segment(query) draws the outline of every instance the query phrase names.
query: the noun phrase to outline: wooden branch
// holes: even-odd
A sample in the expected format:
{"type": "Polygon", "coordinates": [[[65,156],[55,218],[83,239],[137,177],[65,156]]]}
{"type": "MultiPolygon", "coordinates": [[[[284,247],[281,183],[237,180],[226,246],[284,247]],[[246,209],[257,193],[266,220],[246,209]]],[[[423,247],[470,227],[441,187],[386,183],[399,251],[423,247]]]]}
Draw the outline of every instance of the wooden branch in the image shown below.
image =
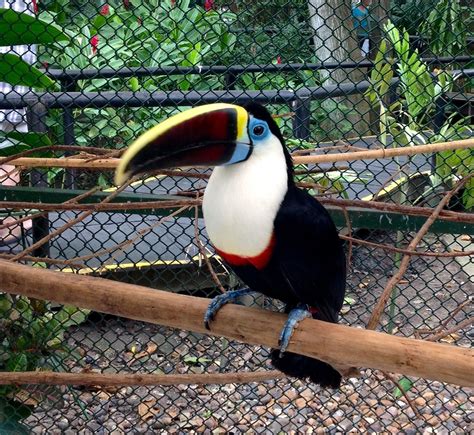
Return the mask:
{"type": "Polygon", "coordinates": [[[159,209],[174,208],[186,206],[192,206],[201,205],[202,200],[191,200],[183,198],[178,200],[164,200],[136,202],[99,203],[46,203],[7,201],[0,201],[0,204],[3,209],[20,210],[30,210],[32,209],[44,211],[62,211],[75,210],[99,212],[112,211],[117,211],[159,209]]]}
{"type": "MultiPolygon", "coordinates": [[[[336,198],[322,198],[315,196],[323,205],[333,205],[341,208],[346,207],[355,207],[379,210],[389,212],[396,212],[406,214],[412,216],[422,216],[429,217],[434,210],[433,208],[425,207],[401,205],[395,203],[360,200],[355,199],[351,200],[336,198]]],[[[451,210],[441,210],[440,215],[444,220],[448,220],[454,222],[462,222],[474,224],[474,214],[470,213],[450,211],[451,210]]]]}
{"type": "Polygon", "coordinates": [[[303,164],[332,163],[342,161],[351,161],[371,159],[382,159],[401,156],[411,156],[419,154],[439,152],[449,150],[470,148],[474,146],[474,139],[466,139],[457,141],[445,142],[407,147],[386,148],[375,150],[371,150],[343,153],[320,155],[299,156],[293,159],[295,164],[303,164]]]}
{"type": "MultiPolygon", "coordinates": [[[[69,220],[67,223],[51,232],[22,251],[14,256],[10,261],[16,261],[20,260],[32,252],[52,239],[65,231],[69,228],[85,219],[89,216],[93,214],[93,209],[91,212],[90,210],[84,212],[78,216],[74,218],[69,220]]],[[[104,204],[110,202],[126,188],[130,184],[134,181],[131,179],[124,184],[118,188],[99,203],[104,204]]]]}
{"type": "MultiPolygon", "coordinates": [[[[71,305],[128,318],[227,338],[251,344],[278,347],[278,338],[287,316],[280,313],[234,305],[227,305],[219,311],[210,332],[203,327],[203,316],[210,300],[149,289],[135,285],[120,283],[99,278],[61,273],[0,260],[0,286],[2,291],[71,305]]],[[[367,367],[466,386],[474,386],[474,353],[471,349],[407,338],[309,319],[304,319],[294,334],[287,350],[323,360],[337,366],[367,367]]]]}
{"type": "MultiPolygon", "coordinates": [[[[27,210],[31,209],[48,211],[69,210],[117,211],[131,210],[158,209],[180,207],[185,205],[193,206],[202,204],[202,199],[195,199],[196,195],[196,191],[190,192],[180,200],[137,201],[109,203],[78,203],[80,196],[91,195],[90,191],[84,194],[61,203],[28,202],[12,201],[0,201],[1,207],[5,209],[20,210],[27,210]]],[[[412,216],[422,216],[429,217],[432,213],[434,209],[428,207],[406,206],[393,203],[361,200],[349,200],[337,198],[327,198],[316,196],[319,202],[325,205],[333,206],[341,208],[350,208],[373,209],[388,212],[392,212],[401,213],[412,216]]],[[[460,222],[468,224],[474,224],[474,214],[447,210],[442,210],[440,214],[440,218],[446,221],[453,222],[460,222]]],[[[21,223],[21,219],[7,224],[0,224],[0,230],[21,223]]],[[[27,216],[22,220],[27,220],[41,215],[41,213],[27,216]]]]}
{"type": "Polygon", "coordinates": [[[246,383],[267,381],[286,377],[283,373],[276,370],[260,370],[262,371],[246,372],[218,373],[214,374],[174,374],[164,375],[160,374],[102,373],[83,372],[79,373],[64,373],[40,371],[22,372],[0,372],[0,385],[37,385],[41,384],[52,385],[72,385],[109,387],[114,386],[138,386],[161,385],[180,385],[246,383]]]}
{"type": "MultiPolygon", "coordinates": [[[[367,329],[375,329],[378,324],[385,309],[385,306],[394,288],[405,274],[411,260],[411,254],[404,254],[397,272],[390,278],[376,304],[367,324],[367,329]]],[[[415,251],[418,245],[429,230],[431,226],[439,216],[444,207],[448,204],[453,195],[463,186],[464,186],[473,175],[470,175],[461,180],[456,186],[443,197],[426,221],[416,234],[409,244],[407,248],[408,251],[415,251]]]]}
{"type": "MultiPolygon", "coordinates": [[[[371,159],[381,159],[399,156],[409,156],[426,153],[431,153],[448,150],[463,149],[474,147],[474,139],[468,139],[456,141],[446,142],[408,147],[387,148],[381,149],[342,153],[319,155],[293,156],[294,165],[304,164],[332,163],[342,161],[346,162],[351,161],[371,159]]],[[[93,170],[113,170],[118,166],[119,158],[99,158],[91,161],[83,158],[25,158],[12,159],[8,164],[27,168],[40,167],[52,167],[71,168],[93,170]]]]}
{"type": "Polygon", "coordinates": [[[447,336],[452,334],[460,330],[468,327],[474,324],[474,317],[469,318],[462,321],[458,324],[448,329],[439,332],[425,338],[425,340],[430,341],[436,341],[447,336]]]}
{"type": "Polygon", "coordinates": [[[421,251],[417,251],[399,248],[389,245],[372,242],[340,234],[339,235],[340,239],[348,241],[352,243],[358,244],[388,251],[401,253],[413,256],[441,257],[457,257],[470,256],[474,255],[474,250],[466,251],[440,252],[421,251]]]}

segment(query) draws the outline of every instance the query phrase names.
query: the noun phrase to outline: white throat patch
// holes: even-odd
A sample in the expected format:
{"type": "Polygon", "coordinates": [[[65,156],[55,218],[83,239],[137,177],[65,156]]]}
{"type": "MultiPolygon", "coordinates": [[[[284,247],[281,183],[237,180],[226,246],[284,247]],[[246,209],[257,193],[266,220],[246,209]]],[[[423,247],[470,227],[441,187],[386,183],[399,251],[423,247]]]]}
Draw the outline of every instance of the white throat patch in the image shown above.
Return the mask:
{"type": "Polygon", "coordinates": [[[204,194],[203,205],[203,212],[207,231],[211,241],[216,248],[226,253],[246,257],[253,257],[258,255],[266,249],[273,233],[274,220],[287,191],[288,179],[286,161],[280,141],[270,133],[267,139],[255,146],[251,155],[247,161],[227,166],[216,167],[211,176],[204,194]]]}

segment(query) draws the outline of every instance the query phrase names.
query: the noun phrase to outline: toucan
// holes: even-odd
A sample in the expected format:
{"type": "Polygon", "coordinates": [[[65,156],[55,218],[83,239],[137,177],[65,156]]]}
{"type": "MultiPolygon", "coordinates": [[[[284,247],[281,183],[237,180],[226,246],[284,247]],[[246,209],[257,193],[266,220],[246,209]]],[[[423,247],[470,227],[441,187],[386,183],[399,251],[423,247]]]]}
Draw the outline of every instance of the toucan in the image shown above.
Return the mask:
{"type": "Polygon", "coordinates": [[[298,188],[295,183],[292,159],[278,126],[266,108],[255,103],[242,106],[220,103],[195,107],[173,116],[141,135],[125,152],[116,171],[116,182],[119,186],[132,177],[172,167],[214,167],[203,196],[203,215],[208,236],[217,253],[228,264],[247,287],[243,289],[228,292],[213,299],[206,313],[204,321],[208,329],[218,310],[225,304],[236,300],[244,294],[257,292],[284,302],[288,319],[280,335],[280,349],[272,349],[271,358],[273,366],[290,376],[310,380],[324,387],[340,387],[341,373],[325,362],[286,351],[292,333],[298,322],[307,317],[337,323],[344,298],[346,278],[346,261],[343,246],[333,221],[325,208],[307,192],[298,188]]]}

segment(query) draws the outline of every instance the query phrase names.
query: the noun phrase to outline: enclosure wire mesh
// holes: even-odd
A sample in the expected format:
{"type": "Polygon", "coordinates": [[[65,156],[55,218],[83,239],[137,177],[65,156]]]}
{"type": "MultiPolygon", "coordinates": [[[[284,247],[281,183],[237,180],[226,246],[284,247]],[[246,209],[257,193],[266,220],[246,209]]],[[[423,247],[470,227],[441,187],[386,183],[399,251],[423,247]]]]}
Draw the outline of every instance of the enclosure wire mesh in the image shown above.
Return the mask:
{"type": "MultiPolygon", "coordinates": [[[[202,103],[259,101],[271,110],[292,152],[303,154],[417,145],[473,137],[473,8],[470,2],[456,0],[353,2],[338,0],[193,1],[185,0],[76,1],[70,0],[0,0],[0,82],[0,108],[0,159],[41,145],[62,144],[118,150],[127,147],[138,135],[173,114],[202,103]]],[[[36,386],[0,386],[0,432],[69,433],[237,432],[437,432],[469,433],[472,429],[472,390],[438,382],[396,376],[418,414],[393,382],[377,370],[362,370],[361,377],[345,380],[339,390],[325,390],[304,381],[288,379],[246,384],[103,388],[36,386]]],[[[172,329],[1,294],[0,367],[3,371],[37,370],[156,373],[219,373],[270,369],[268,349],[172,329]]],[[[161,222],[166,210],[159,214],[95,212],[55,237],[32,254],[72,264],[33,263],[37,267],[94,275],[184,294],[211,297],[219,292],[198,252],[194,212],[161,222]]],[[[474,158],[472,148],[399,159],[360,160],[347,164],[297,165],[297,180],[317,196],[433,207],[459,179],[473,172],[474,158]]],[[[471,316],[473,258],[416,256],[389,302],[379,330],[403,336],[416,336],[423,329],[433,330],[448,319],[453,326],[471,316]]],[[[9,164],[0,166],[1,198],[31,201],[59,202],[97,186],[110,193],[114,189],[111,171],[50,169],[18,170],[9,164]]],[[[396,272],[402,255],[361,244],[353,244],[342,324],[364,327],[387,280],[396,272]]],[[[81,214],[77,211],[51,211],[45,217],[13,223],[35,210],[9,210],[0,208],[0,255],[9,258],[81,214]]],[[[154,176],[128,187],[126,194],[155,195],[202,192],[206,182],[205,176],[154,176]]],[[[365,228],[340,226],[341,234],[400,248],[406,247],[415,233],[382,220],[365,228]]],[[[447,226],[443,232],[429,233],[418,248],[431,252],[473,250],[473,232],[460,233],[447,226]]],[[[239,284],[232,271],[215,256],[200,217],[198,233],[225,288],[236,288],[239,284]]],[[[449,209],[469,212],[474,204],[474,179],[449,203],[449,209]]],[[[473,331],[466,327],[441,339],[455,345],[469,347],[473,331]]],[[[258,299],[254,303],[265,308],[278,308],[278,303],[258,299]]],[[[60,156],[64,153],[39,151],[30,157],[60,156]]]]}

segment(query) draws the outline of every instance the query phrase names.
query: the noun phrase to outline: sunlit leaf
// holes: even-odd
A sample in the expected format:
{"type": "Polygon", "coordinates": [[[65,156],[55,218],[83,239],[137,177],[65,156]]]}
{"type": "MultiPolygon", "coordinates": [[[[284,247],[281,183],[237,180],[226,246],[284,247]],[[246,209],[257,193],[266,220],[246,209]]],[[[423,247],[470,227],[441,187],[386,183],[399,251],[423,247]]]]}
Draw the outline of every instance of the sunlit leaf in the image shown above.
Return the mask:
{"type": "Polygon", "coordinates": [[[42,89],[55,89],[58,87],[55,81],[48,77],[45,73],[34,67],[17,56],[9,53],[0,53],[0,82],[5,82],[14,86],[19,85],[42,89]]]}
{"type": "Polygon", "coordinates": [[[18,12],[12,9],[8,9],[0,8],[0,46],[39,44],[51,43],[57,41],[65,41],[69,40],[68,36],[58,27],[54,24],[48,23],[36,17],[24,12],[18,12]]]}
{"type": "MultiPolygon", "coordinates": [[[[406,377],[404,377],[399,380],[400,387],[401,386],[405,392],[407,392],[411,389],[413,385],[413,381],[406,377]]],[[[393,392],[393,396],[397,399],[403,396],[403,394],[400,388],[396,387],[393,392]]]]}

